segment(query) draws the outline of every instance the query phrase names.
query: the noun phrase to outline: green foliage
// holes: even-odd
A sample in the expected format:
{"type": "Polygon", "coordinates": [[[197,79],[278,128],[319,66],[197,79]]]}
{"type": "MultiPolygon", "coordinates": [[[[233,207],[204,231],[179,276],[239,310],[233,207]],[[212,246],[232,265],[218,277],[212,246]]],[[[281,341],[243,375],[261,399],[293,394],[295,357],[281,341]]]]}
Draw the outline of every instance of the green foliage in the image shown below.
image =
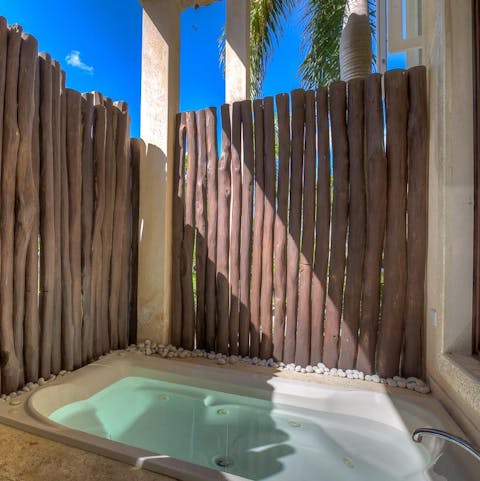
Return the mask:
{"type": "Polygon", "coordinates": [[[340,37],[342,32],[345,4],[345,0],[305,0],[302,22],[304,26],[304,36],[302,44],[304,59],[300,67],[302,83],[305,88],[314,88],[339,79],[340,75],[339,56],[340,37]]]}

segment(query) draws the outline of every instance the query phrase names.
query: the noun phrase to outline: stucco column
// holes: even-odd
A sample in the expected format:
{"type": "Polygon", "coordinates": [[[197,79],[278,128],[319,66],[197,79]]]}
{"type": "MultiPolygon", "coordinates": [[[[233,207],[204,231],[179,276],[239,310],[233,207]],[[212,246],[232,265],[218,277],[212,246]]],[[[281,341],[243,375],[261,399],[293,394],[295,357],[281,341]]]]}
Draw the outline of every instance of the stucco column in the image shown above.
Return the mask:
{"type": "Polygon", "coordinates": [[[171,229],[172,169],[168,167],[173,164],[175,114],[179,108],[180,34],[180,14],[181,8],[178,2],[169,0],[143,0],[142,75],[141,102],[141,136],[147,145],[147,154],[145,162],[140,166],[140,225],[138,298],[138,340],[149,339],[162,343],[168,343],[170,330],[169,320],[170,302],[171,250],[171,229]]]}
{"type": "Polygon", "coordinates": [[[225,90],[226,102],[230,103],[234,101],[248,99],[250,96],[250,66],[249,57],[250,53],[249,42],[250,18],[250,0],[226,0],[226,45],[225,68],[225,90]]]}

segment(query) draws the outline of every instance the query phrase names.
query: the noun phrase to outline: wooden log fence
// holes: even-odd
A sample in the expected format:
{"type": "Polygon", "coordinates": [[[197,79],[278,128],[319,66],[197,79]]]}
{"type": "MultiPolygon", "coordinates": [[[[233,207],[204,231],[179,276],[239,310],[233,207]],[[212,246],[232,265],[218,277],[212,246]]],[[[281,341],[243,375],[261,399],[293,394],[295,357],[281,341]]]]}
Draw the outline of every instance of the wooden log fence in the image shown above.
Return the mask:
{"type": "Polygon", "coordinates": [[[270,98],[239,102],[221,107],[221,158],[217,158],[216,109],[179,114],[177,118],[173,213],[172,342],[179,347],[211,350],[232,355],[256,357],[303,365],[323,363],[329,368],[354,369],[389,377],[399,374],[422,376],[426,237],[427,201],[426,75],[424,66],[387,72],[383,78],[386,96],[382,97],[382,76],[375,74],[346,83],[340,81],[314,91],[297,90],[270,98]]]}
{"type": "Polygon", "coordinates": [[[129,118],[126,104],[113,102],[97,93],[81,94],[65,87],[65,74],[58,63],[47,54],[38,54],[37,41],[18,26],[9,26],[4,18],[0,17],[0,154],[1,180],[0,247],[2,259],[0,270],[0,393],[8,394],[22,388],[26,383],[48,378],[63,369],[71,370],[89,362],[112,349],[123,348],[136,338],[136,297],[138,231],[139,165],[145,157],[145,144],[129,137],[129,118]]]}

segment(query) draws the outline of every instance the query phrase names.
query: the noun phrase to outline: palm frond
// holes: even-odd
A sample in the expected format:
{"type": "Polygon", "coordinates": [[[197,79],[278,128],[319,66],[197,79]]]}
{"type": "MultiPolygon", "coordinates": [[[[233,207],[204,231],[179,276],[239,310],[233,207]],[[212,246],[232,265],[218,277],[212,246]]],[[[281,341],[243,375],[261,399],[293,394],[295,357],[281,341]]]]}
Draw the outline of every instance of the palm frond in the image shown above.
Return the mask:
{"type": "Polygon", "coordinates": [[[293,0],[251,0],[250,9],[250,56],[251,78],[251,88],[252,98],[261,95],[262,85],[266,72],[266,68],[271,57],[275,46],[283,33],[282,23],[289,15],[296,2],[293,0]]]}

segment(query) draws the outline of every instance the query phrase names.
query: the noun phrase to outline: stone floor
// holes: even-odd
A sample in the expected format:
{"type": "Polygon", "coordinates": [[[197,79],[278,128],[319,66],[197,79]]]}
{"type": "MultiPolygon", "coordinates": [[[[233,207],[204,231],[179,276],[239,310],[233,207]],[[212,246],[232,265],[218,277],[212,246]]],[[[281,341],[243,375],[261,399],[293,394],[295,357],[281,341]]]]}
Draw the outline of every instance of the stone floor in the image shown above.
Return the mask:
{"type": "Polygon", "coordinates": [[[167,477],[144,470],[140,470],[128,465],[91,453],[49,440],[0,424],[0,481],[158,481],[172,481],[172,478],[167,477]]]}

